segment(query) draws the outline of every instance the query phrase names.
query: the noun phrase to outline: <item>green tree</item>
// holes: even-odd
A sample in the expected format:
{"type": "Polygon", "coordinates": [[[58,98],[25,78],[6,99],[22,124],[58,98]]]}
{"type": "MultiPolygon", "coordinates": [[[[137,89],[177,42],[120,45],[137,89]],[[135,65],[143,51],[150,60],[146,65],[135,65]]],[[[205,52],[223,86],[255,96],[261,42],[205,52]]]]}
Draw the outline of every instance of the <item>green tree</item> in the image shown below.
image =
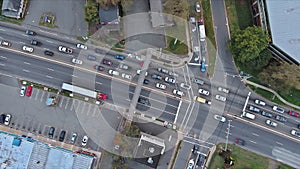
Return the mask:
{"type": "Polygon", "coordinates": [[[164,4],[163,3],[163,7],[166,13],[180,17],[186,19],[188,17],[189,11],[188,6],[188,2],[185,0],[166,0],[164,4]]]}
{"type": "Polygon", "coordinates": [[[98,23],[99,21],[98,9],[98,5],[97,3],[93,3],[89,2],[85,7],[85,20],[90,23],[98,23]]]}
{"type": "Polygon", "coordinates": [[[229,48],[231,52],[231,53],[236,60],[237,61],[241,63],[245,63],[251,60],[252,60],[256,59],[259,55],[268,45],[268,40],[269,38],[265,31],[259,27],[253,26],[255,27],[248,27],[244,30],[238,30],[233,32],[231,38],[229,42],[229,48]]]}

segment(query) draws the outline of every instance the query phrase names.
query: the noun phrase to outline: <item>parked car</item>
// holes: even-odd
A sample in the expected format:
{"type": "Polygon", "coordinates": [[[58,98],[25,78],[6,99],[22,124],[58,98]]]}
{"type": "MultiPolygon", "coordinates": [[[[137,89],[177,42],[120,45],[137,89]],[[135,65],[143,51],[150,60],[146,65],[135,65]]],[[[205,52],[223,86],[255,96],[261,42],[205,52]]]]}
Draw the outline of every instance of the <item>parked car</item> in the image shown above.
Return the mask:
{"type": "Polygon", "coordinates": [[[114,70],[109,70],[108,72],[110,75],[119,76],[119,72],[114,70]]]}
{"type": "Polygon", "coordinates": [[[70,142],[73,144],[75,143],[77,137],[77,133],[72,133],[71,140],[70,142]]]}
{"type": "Polygon", "coordinates": [[[148,105],[149,104],[149,100],[145,98],[139,97],[138,99],[138,103],[145,104],[143,105],[148,105]]]}
{"type": "Polygon", "coordinates": [[[165,74],[168,74],[170,72],[166,69],[162,68],[157,68],[157,71],[165,74]]]}
{"type": "Polygon", "coordinates": [[[274,107],[273,105],[273,110],[280,113],[284,113],[285,110],[282,108],[275,105],[274,107]]]}
{"type": "Polygon", "coordinates": [[[194,163],[194,159],[190,159],[188,165],[187,169],[193,169],[194,165],[195,161],[194,163]]]}
{"type": "Polygon", "coordinates": [[[145,84],[149,84],[149,80],[145,79],[144,79],[143,83],[145,84]]]}
{"type": "Polygon", "coordinates": [[[49,139],[50,138],[53,138],[55,130],[55,128],[54,127],[50,127],[48,134],[49,139]]]}
{"type": "Polygon", "coordinates": [[[4,124],[6,116],[5,114],[1,114],[0,117],[0,124],[4,124]]]}
{"type": "Polygon", "coordinates": [[[4,121],[4,125],[7,125],[7,127],[10,123],[11,119],[11,115],[10,114],[6,114],[5,120],[4,121]]]}
{"type": "Polygon", "coordinates": [[[166,85],[160,83],[156,83],[156,88],[158,88],[164,90],[166,89],[166,85]]]}
{"type": "Polygon", "coordinates": [[[88,136],[83,136],[82,142],[82,146],[86,146],[88,141],[88,136]]]}
{"type": "Polygon", "coordinates": [[[187,84],[183,83],[182,84],[181,82],[180,87],[187,90],[191,89],[191,86],[187,84]]]}
{"type": "Polygon", "coordinates": [[[40,46],[42,43],[36,40],[32,40],[30,41],[31,45],[40,46]]]}
{"type": "Polygon", "coordinates": [[[88,55],[86,56],[87,60],[96,61],[98,59],[94,56],[92,55],[88,55]]]}
{"type": "Polygon", "coordinates": [[[236,138],[235,141],[235,143],[243,146],[245,145],[245,140],[244,140],[240,138],[236,138]]]}
{"type": "Polygon", "coordinates": [[[71,62],[75,64],[82,65],[83,63],[83,61],[76,58],[72,58],[71,62]]]}
{"type": "Polygon", "coordinates": [[[119,66],[120,69],[127,70],[129,69],[129,66],[125,64],[121,63],[119,66]]]}
{"type": "Polygon", "coordinates": [[[201,11],[200,3],[198,1],[195,6],[195,9],[197,13],[200,13],[201,11]]]}
{"type": "Polygon", "coordinates": [[[125,58],[125,56],[121,55],[115,55],[115,58],[120,60],[124,60],[125,58]]]}
{"type": "Polygon", "coordinates": [[[94,68],[99,71],[101,71],[105,70],[105,67],[98,65],[94,65],[94,68]]]}
{"type": "Polygon", "coordinates": [[[9,42],[5,40],[1,40],[3,41],[0,41],[0,45],[6,47],[11,47],[12,44],[9,42]]]}
{"type": "Polygon", "coordinates": [[[25,96],[26,86],[22,86],[20,91],[20,95],[21,97],[25,96]]]}
{"type": "Polygon", "coordinates": [[[201,64],[200,69],[201,72],[206,72],[206,70],[205,61],[202,60],[200,64],[201,64]]]}
{"type": "Polygon", "coordinates": [[[266,124],[273,127],[277,127],[278,124],[277,123],[273,121],[268,119],[268,120],[265,121],[266,124]]]}
{"type": "Polygon", "coordinates": [[[124,73],[122,73],[121,77],[122,75],[122,79],[123,78],[130,80],[132,79],[132,76],[128,74],[124,73]]]}
{"type": "Polygon", "coordinates": [[[31,30],[27,30],[26,29],[25,34],[33,36],[37,35],[35,34],[37,33],[31,30]]]}
{"type": "Polygon", "coordinates": [[[287,118],[283,117],[285,116],[276,115],[275,118],[276,120],[284,123],[285,122],[287,122],[287,118]]]}
{"type": "Polygon", "coordinates": [[[102,62],[102,64],[110,66],[112,66],[113,62],[112,64],[112,61],[105,59],[103,59],[102,62]]]}
{"type": "Polygon", "coordinates": [[[199,150],[200,149],[198,145],[194,145],[192,150],[193,154],[197,155],[199,150]]]}
{"type": "Polygon", "coordinates": [[[226,93],[229,93],[229,90],[225,88],[219,87],[218,86],[218,91],[226,93]]]}
{"type": "Polygon", "coordinates": [[[174,84],[176,83],[176,79],[171,78],[169,77],[165,77],[165,82],[171,83],[174,84]]]}
{"type": "Polygon", "coordinates": [[[28,87],[27,85],[26,92],[26,96],[29,97],[31,96],[33,87],[30,85],[28,87]]]}
{"type": "Polygon", "coordinates": [[[296,117],[300,117],[300,114],[294,111],[291,111],[291,110],[287,113],[290,115],[296,117]]]}
{"type": "Polygon", "coordinates": [[[300,132],[295,130],[291,130],[291,132],[290,133],[294,136],[300,137],[300,132]]]}
{"type": "Polygon", "coordinates": [[[262,111],[261,114],[262,115],[266,117],[272,118],[272,114],[264,111],[262,111]]]}
{"type": "MultiPolygon", "coordinates": [[[[140,75],[141,74],[141,70],[139,68],[137,71],[137,75],[140,75]]],[[[145,76],[149,75],[148,74],[147,70],[145,73],[145,76]]]]}
{"type": "Polygon", "coordinates": [[[214,119],[218,120],[219,121],[224,123],[225,121],[226,123],[226,118],[220,115],[214,115],[214,119]]]}
{"type": "Polygon", "coordinates": [[[225,102],[226,101],[226,97],[220,95],[216,95],[215,99],[216,97],[216,101],[217,100],[225,102]]]}
{"type": "Polygon", "coordinates": [[[174,89],[173,92],[173,94],[181,97],[185,94],[182,92],[182,91],[174,89]]]}
{"type": "Polygon", "coordinates": [[[64,53],[68,54],[72,54],[73,53],[73,49],[63,46],[60,45],[58,48],[58,51],[64,53]]]}
{"type": "Polygon", "coordinates": [[[66,131],[63,130],[63,132],[62,130],[59,136],[59,141],[63,142],[65,137],[66,131]]]}
{"type": "Polygon", "coordinates": [[[253,112],[260,113],[260,109],[256,107],[253,106],[249,106],[249,110],[253,112]]]}
{"type": "Polygon", "coordinates": [[[199,89],[198,92],[201,94],[208,96],[209,95],[209,91],[203,89],[199,89]]]}
{"type": "Polygon", "coordinates": [[[266,103],[260,100],[257,100],[256,98],[255,103],[259,105],[264,106],[266,105],[266,103]]]}
{"type": "Polygon", "coordinates": [[[162,80],[162,77],[161,76],[156,74],[152,74],[151,76],[153,79],[162,80]]]}
{"type": "Polygon", "coordinates": [[[22,48],[22,50],[26,52],[31,53],[34,51],[33,47],[31,47],[24,45],[22,48]]]}
{"type": "Polygon", "coordinates": [[[77,46],[76,47],[80,49],[87,50],[88,49],[86,45],[79,43],[75,45],[77,46]]]}
{"type": "Polygon", "coordinates": [[[44,53],[45,55],[52,56],[54,55],[54,52],[47,50],[45,50],[44,53]]]}
{"type": "Polygon", "coordinates": [[[199,79],[193,78],[192,81],[193,82],[197,84],[204,85],[204,81],[199,79]]]}

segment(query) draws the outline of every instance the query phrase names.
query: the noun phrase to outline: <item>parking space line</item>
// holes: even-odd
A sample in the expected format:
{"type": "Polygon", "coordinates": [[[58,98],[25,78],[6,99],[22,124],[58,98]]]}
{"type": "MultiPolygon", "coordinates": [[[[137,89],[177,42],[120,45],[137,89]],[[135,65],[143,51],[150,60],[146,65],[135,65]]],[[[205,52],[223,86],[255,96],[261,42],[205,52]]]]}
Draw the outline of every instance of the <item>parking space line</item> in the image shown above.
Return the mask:
{"type": "Polygon", "coordinates": [[[44,90],[43,92],[42,90],[42,97],[41,97],[40,101],[41,103],[45,94],[44,90]]]}
{"type": "Polygon", "coordinates": [[[69,104],[70,99],[68,98],[66,98],[67,101],[65,105],[65,108],[66,110],[69,104]]]}
{"type": "Polygon", "coordinates": [[[64,97],[60,100],[59,107],[62,107],[62,104],[64,100],[64,97]]]}
{"type": "Polygon", "coordinates": [[[94,106],[94,110],[92,116],[93,118],[95,116],[98,108],[98,106],[94,106]]]}
{"type": "Polygon", "coordinates": [[[91,108],[91,104],[88,104],[87,115],[87,117],[90,113],[91,108]]]}
{"type": "Polygon", "coordinates": [[[73,100],[73,102],[71,104],[70,110],[72,111],[75,105],[76,100],[73,100]]]}
{"type": "Polygon", "coordinates": [[[83,106],[81,106],[83,102],[79,101],[78,102],[80,103],[78,103],[75,111],[78,113],[79,113],[79,109],[81,108],[82,110],[83,106]]]}
{"type": "Polygon", "coordinates": [[[36,101],[39,94],[40,90],[37,90],[36,97],[35,95],[35,99],[36,101]]]}

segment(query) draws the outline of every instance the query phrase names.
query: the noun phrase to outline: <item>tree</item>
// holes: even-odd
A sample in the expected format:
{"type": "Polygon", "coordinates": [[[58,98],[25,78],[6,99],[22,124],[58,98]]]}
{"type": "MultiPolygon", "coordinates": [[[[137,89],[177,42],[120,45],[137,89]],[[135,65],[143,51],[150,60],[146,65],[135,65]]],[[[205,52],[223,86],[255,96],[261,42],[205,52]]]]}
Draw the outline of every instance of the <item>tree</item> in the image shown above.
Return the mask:
{"type": "Polygon", "coordinates": [[[236,60],[241,63],[245,63],[251,60],[255,60],[259,55],[268,45],[268,40],[269,38],[265,31],[259,27],[253,26],[255,27],[249,27],[244,30],[238,30],[233,32],[231,38],[229,42],[229,48],[231,52],[231,53],[236,60]]]}
{"type": "Polygon", "coordinates": [[[189,11],[188,6],[188,2],[185,0],[166,0],[166,1],[163,5],[164,10],[165,8],[166,13],[180,17],[184,19],[186,19],[188,16],[189,11]]]}
{"type": "Polygon", "coordinates": [[[98,23],[99,21],[98,9],[98,5],[97,3],[93,3],[89,2],[85,7],[85,20],[90,23],[98,23]]]}

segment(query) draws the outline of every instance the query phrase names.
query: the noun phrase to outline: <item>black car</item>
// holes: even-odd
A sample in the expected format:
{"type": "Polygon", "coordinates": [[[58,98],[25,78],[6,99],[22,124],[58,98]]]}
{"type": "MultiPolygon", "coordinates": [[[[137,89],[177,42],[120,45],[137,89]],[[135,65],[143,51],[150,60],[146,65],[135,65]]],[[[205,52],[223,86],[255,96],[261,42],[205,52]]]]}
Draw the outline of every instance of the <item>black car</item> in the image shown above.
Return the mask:
{"type": "Polygon", "coordinates": [[[198,167],[203,168],[203,166],[205,162],[206,156],[204,154],[200,154],[198,160],[196,164],[198,167]]]}
{"type": "Polygon", "coordinates": [[[262,115],[266,117],[272,118],[272,114],[264,111],[262,111],[261,114],[262,115]]]}
{"type": "Polygon", "coordinates": [[[199,146],[198,145],[194,145],[192,150],[193,154],[197,154],[199,150],[199,146]]]}
{"type": "Polygon", "coordinates": [[[6,115],[5,114],[1,114],[0,117],[0,124],[3,124],[5,120],[6,115]]]}
{"type": "Polygon", "coordinates": [[[44,54],[49,56],[53,56],[54,54],[54,52],[47,50],[43,52],[45,53],[44,54]]]}
{"type": "Polygon", "coordinates": [[[42,43],[36,40],[31,40],[30,43],[33,45],[38,46],[42,45],[40,44],[42,43]]]}
{"type": "Polygon", "coordinates": [[[65,137],[66,131],[62,130],[64,131],[61,131],[59,138],[59,141],[63,142],[65,137]]]}
{"type": "Polygon", "coordinates": [[[139,97],[138,102],[142,104],[146,104],[145,105],[149,103],[149,100],[148,99],[139,97]]]}
{"type": "Polygon", "coordinates": [[[37,35],[35,34],[37,33],[31,30],[27,30],[26,29],[25,34],[33,36],[37,35]]]}
{"type": "Polygon", "coordinates": [[[284,122],[282,123],[287,122],[287,118],[283,117],[285,116],[276,115],[275,119],[278,121],[282,122],[284,122]]]}
{"type": "Polygon", "coordinates": [[[53,138],[55,130],[55,128],[54,127],[50,127],[48,134],[49,138],[53,138]]]}
{"type": "Polygon", "coordinates": [[[149,80],[146,79],[145,78],[143,83],[145,84],[149,84],[149,80]]]}
{"type": "Polygon", "coordinates": [[[151,77],[154,79],[162,80],[162,77],[161,76],[156,74],[152,74],[151,77]]]}

